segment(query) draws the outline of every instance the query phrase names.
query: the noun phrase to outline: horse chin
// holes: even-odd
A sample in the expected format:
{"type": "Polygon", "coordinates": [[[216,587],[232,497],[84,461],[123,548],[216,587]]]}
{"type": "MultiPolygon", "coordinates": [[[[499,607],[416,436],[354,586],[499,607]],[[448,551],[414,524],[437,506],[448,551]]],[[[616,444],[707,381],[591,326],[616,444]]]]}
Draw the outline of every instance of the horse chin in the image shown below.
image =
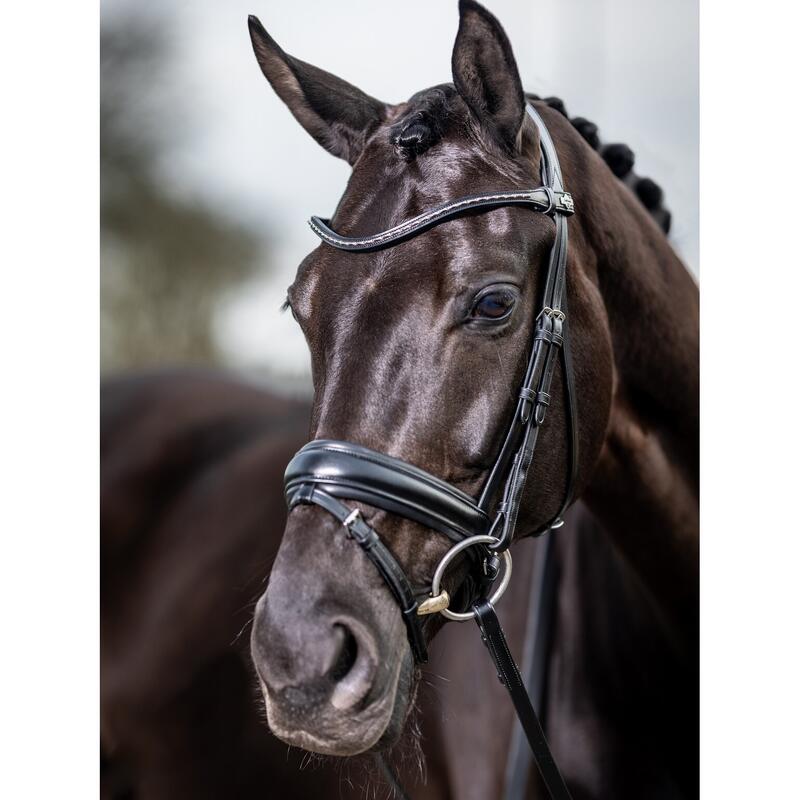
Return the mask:
{"type": "Polygon", "coordinates": [[[269,691],[263,681],[259,681],[265,702],[268,724],[273,733],[286,744],[324,755],[346,757],[389,748],[399,740],[403,731],[416,690],[415,671],[410,651],[406,647],[403,656],[397,658],[396,667],[389,676],[385,686],[378,690],[364,707],[343,713],[329,703],[321,703],[311,716],[305,715],[300,720],[270,701],[269,691]]]}

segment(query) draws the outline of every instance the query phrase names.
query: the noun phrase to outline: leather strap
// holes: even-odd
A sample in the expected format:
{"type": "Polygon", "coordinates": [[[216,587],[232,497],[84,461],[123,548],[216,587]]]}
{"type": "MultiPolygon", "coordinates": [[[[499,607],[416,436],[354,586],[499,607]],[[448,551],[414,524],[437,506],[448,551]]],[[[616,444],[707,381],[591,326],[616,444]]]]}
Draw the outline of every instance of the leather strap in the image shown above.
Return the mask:
{"type": "Polygon", "coordinates": [[[313,504],[323,508],[339,520],[346,528],[349,536],[359,545],[376,567],[395,598],[407,629],[409,643],[413,654],[418,663],[427,663],[428,658],[425,639],[421,626],[421,619],[417,613],[418,604],[412,588],[402,568],[373,528],[366,523],[358,511],[350,508],[325,492],[317,490],[313,484],[302,484],[296,486],[291,494],[287,494],[288,506],[290,511],[299,504],[313,504]]]}
{"type": "Polygon", "coordinates": [[[497,669],[499,679],[507,689],[533,754],[537,767],[552,800],[571,800],[571,796],[550,751],[547,741],[508,646],[504,633],[492,605],[484,599],[473,606],[476,621],[481,632],[481,636],[497,669]]]}
{"type": "MultiPolygon", "coordinates": [[[[520,669],[533,707],[539,711],[540,720],[544,715],[544,694],[546,686],[552,630],[559,575],[554,555],[554,540],[552,535],[543,535],[535,544],[536,554],[526,617],[526,633],[520,665],[520,669]]],[[[503,800],[522,800],[526,797],[533,755],[526,743],[521,725],[514,725],[506,765],[503,800]]]]}
{"type": "MultiPolygon", "coordinates": [[[[567,487],[561,506],[554,520],[549,524],[550,529],[560,527],[563,523],[564,514],[572,502],[576,483],[579,459],[579,446],[575,382],[571,351],[569,331],[569,320],[565,319],[564,323],[563,346],[561,351],[563,370],[564,387],[567,423],[571,432],[568,451],[569,457],[569,469],[567,487]]],[[[562,307],[565,313],[567,301],[565,295],[562,302],[562,307]]]]}
{"type": "Polygon", "coordinates": [[[326,243],[338,249],[353,251],[370,251],[384,248],[398,243],[438,224],[472,210],[512,205],[526,205],[541,213],[553,213],[557,211],[568,215],[575,212],[571,195],[562,191],[554,192],[548,186],[538,188],[492,192],[465,196],[438,206],[385,230],[372,235],[357,237],[344,236],[331,228],[329,219],[312,216],[309,221],[309,226],[326,243]]]}
{"type": "MultiPolygon", "coordinates": [[[[568,325],[566,317],[566,278],[568,243],[566,215],[553,213],[557,233],[550,256],[542,301],[524,381],[519,393],[518,405],[494,465],[481,492],[478,505],[488,511],[494,500],[501,480],[506,476],[503,496],[496,510],[501,521],[499,542],[495,549],[499,551],[511,546],[522,496],[538,438],[539,428],[544,424],[551,397],[550,391],[555,369],[556,354],[560,353],[563,372],[567,411],[569,472],[563,501],[556,515],[536,536],[562,524],[562,516],[572,499],[578,463],[577,415],[568,325]]],[[[527,111],[539,130],[540,139],[542,180],[557,195],[563,192],[563,181],[556,151],[546,127],[534,108],[528,104],[527,111]]]]}
{"type": "Polygon", "coordinates": [[[452,485],[411,464],[359,445],[341,441],[321,439],[309,442],[297,453],[287,466],[284,479],[287,496],[293,493],[296,486],[311,483],[333,496],[362,502],[374,507],[409,518],[444,534],[456,543],[468,536],[487,533],[491,520],[472,498],[452,485]]]}

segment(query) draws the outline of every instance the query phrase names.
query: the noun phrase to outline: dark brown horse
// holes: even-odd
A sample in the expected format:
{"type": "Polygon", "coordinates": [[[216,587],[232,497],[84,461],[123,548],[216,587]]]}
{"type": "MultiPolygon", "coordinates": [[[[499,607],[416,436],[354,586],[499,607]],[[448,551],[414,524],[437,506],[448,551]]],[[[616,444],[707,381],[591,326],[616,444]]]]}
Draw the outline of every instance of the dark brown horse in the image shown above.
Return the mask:
{"type": "MultiPolygon", "coordinates": [[[[365,787],[384,785],[369,758],[350,764],[313,762],[271,736],[254,701],[257,687],[248,647],[252,611],[280,543],[286,516],[280,481],[285,462],[306,438],[310,409],[304,402],[284,400],[232,377],[186,371],[141,374],[105,380],[102,387],[102,544],[101,687],[102,796],[104,800],[178,798],[265,797],[298,798],[317,796],[363,797],[365,787]]],[[[475,639],[454,628],[448,646],[434,651],[428,679],[428,697],[417,725],[426,733],[427,783],[420,787],[416,760],[401,761],[405,779],[420,799],[460,796],[446,767],[446,744],[454,715],[481,713],[503,729],[511,722],[507,710],[496,717],[490,706],[503,698],[494,682],[475,705],[465,709],[463,685],[438,677],[454,671],[448,659],[464,664],[478,657],[475,639]]],[[[534,562],[529,557],[518,567],[519,579],[509,596],[524,612],[526,583],[534,562]]],[[[485,764],[476,786],[494,784],[502,778],[485,764]]],[[[510,629],[511,638],[522,637],[523,616],[510,629]]],[[[454,738],[449,747],[457,754],[461,743],[454,738]]]]}
{"type": "MultiPolygon", "coordinates": [[[[631,608],[626,619],[600,616],[615,589],[602,586],[586,605],[592,614],[572,614],[560,635],[559,658],[547,699],[555,752],[577,796],[689,796],[696,793],[696,688],[698,576],[698,288],[651,217],[563,116],[543,102],[536,105],[557,145],[565,180],[579,210],[570,223],[568,285],[579,425],[578,491],[608,535],[607,560],[620,556],[628,571],[621,593],[631,608]],[[604,728],[586,719],[574,689],[579,660],[569,648],[577,629],[604,642],[604,657],[627,647],[644,659],[651,637],[665,646],[668,675],[651,668],[640,675],[643,686],[660,686],[637,736],[618,747],[604,728]],[[667,684],[682,686],[679,700],[667,703],[667,684]],[[680,711],[680,735],[662,739],[680,711]],[[647,637],[630,638],[645,618],[647,637]],[[670,767],[649,766],[663,758],[670,767]]],[[[555,237],[551,220],[514,206],[450,220],[393,248],[370,253],[345,253],[322,244],[303,261],[286,300],[310,346],[315,393],[311,436],[355,442],[417,465],[475,496],[496,457],[526,362],[546,258],[555,237]]],[[[526,99],[508,39],[495,18],[471,0],[462,0],[460,26],[453,53],[453,84],[432,87],[395,106],[376,100],[340,79],[286,54],[253,17],[249,23],[256,56],[266,78],[303,127],[329,152],[348,161],[354,169],[331,225],[345,236],[369,235],[452,199],[480,192],[535,186],[539,181],[538,133],[523,112],[526,99]]],[[[332,517],[317,508],[300,507],[290,515],[267,589],[256,607],[251,643],[271,729],[286,742],[320,753],[351,755],[391,747],[400,737],[417,697],[419,679],[396,604],[375,569],[332,517]]],[[[554,517],[565,490],[568,453],[563,402],[557,402],[544,426],[519,518],[520,534],[532,533],[554,517]]],[[[360,509],[416,584],[425,585],[449,543],[410,520],[364,507],[360,509]]],[[[607,700],[611,717],[637,695],[632,686],[607,700]]]]}
{"type": "MultiPolygon", "coordinates": [[[[561,582],[543,713],[555,755],[576,798],[691,797],[697,795],[697,288],[641,204],[559,112],[539,103],[580,212],[571,220],[568,282],[579,412],[581,503],[555,541],[561,582]]],[[[163,376],[112,384],[104,390],[103,523],[103,743],[108,797],[334,796],[340,791],[362,796],[363,767],[326,766],[303,773],[258,721],[246,652],[252,606],[272,565],[285,516],[281,488],[283,465],[308,434],[307,409],[227,379],[163,376]]],[[[552,223],[523,209],[507,208],[452,221],[382,254],[344,254],[321,247],[304,261],[288,298],[311,347],[315,389],[311,435],[349,439],[409,460],[473,492],[497,450],[523,364],[552,223]],[[493,297],[480,313],[502,310],[501,324],[470,327],[476,295],[493,297]]],[[[348,756],[371,748],[387,748],[413,798],[500,798],[513,714],[472,626],[449,625],[435,638],[428,669],[414,670],[396,605],[369,562],[320,511],[293,511],[253,626],[254,657],[275,732],[288,742],[348,756]],[[360,669],[348,679],[365,687],[365,701],[347,709],[287,702],[286,686],[327,685],[333,690],[342,670],[330,671],[331,659],[360,669]],[[342,642],[329,620],[344,616],[365,659],[340,658],[342,642]],[[427,783],[416,770],[417,729],[427,764],[427,783]]],[[[307,131],[355,168],[333,224],[347,234],[372,233],[443,200],[482,190],[537,184],[536,134],[523,122],[521,85],[508,41],[494,18],[474,3],[462,2],[452,85],[434,87],[395,107],[378,102],[338,79],[288,56],[251,19],[253,42],[264,73],[307,131]]],[[[542,436],[520,519],[522,534],[533,531],[557,509],[566,479],[566,434],[561,403],[555,402],[542,436]]],[[[363,508],[408,571],[425,580],[447,545],[442,537],[399,519],[363,508]]],[[[518,654],[526,624],[525,599],[537,543],[521,541],[512,588],[498,609],[518,654]]]]}
{"type": "Polygon", "coordinates": [[[287,758],[286,748],[267,734],[254,704],[252,670],[247,661],[247,634],[253,606],[275,554],[285,514],[280,488],[283,465],[307,430],[307,406],[280,400],[252,387],[214,376],[162,373],[107,380],[102,386],[101,449],[101,738],[103,757],[102,795],[105,799],[263,797],[263,786],[284,785],[283,797],[302,798],[325,784],[315,772],[305,772],[297,779],[298,758],[287,758]]]}
{"type": "MultiPolygon", "coordinates": [[[[251,798],[364,797],[366,787],[385,787],[382,777],[368,759],[309,761],[271,736],[254,701],[256,684],[248,649],[251,611],[280,544],[286,514],[279,481],[284,463],[307,436],[309,408],[303,403],[287,401],[230,377],[184,372],[132,376],[105,381],[102,393],[102,798],[251,798]]],[[[695,701],[642,597],[639,583],[584,508],[575,508],[557,542],[557,563],[561,574],[546,716],[556,751],[573,776],[582,770],[590,790],[575,792],[576,797],[681,796],[677,790],[657,791],[690,772],[695,743],[682,727],[695,701]],[[654,729],[653,714],[664,724],[654,729]]],[[[392,753],[413,798],[491,798],[501,796],[512,711],[471,626],[446,626],[433,644],[408,742],[392,753]],[[413,739],[415,730],[421,732],[427,779],[421,782],[413,739]]],[[[527,540],[517,545],[515,578],[503,603],[503,619],[516,654],[521,651],[527,623],[527,593],[539,543],[527,540]]]]}

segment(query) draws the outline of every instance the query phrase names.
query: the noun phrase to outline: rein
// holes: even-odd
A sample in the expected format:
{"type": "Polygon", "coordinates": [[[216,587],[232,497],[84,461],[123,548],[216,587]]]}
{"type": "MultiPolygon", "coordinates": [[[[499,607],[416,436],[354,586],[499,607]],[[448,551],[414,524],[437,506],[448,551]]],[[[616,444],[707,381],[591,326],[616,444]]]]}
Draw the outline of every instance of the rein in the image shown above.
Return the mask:
{"type": "Polygon", "coordinates": [[[382,232],[362,237],[345,237],[332,229],[328,220],[313,216],[309,223],[313,231],[329,246],[346,251],[368,252],[392,246],[466,212],[518,204],[552,217],[556,230],[527,367],[514,414],[496,460],[477,500],[420,468],[365,447],[342,441],[318,440],[306,444],[287,465],[285,491],[289,511],[302,504],[319,506],[337,518],[379,571],[396,600],[404,620],[412,653],[419,664],[428,661],[423,624],[429,614],[440,613],[455,621],[475,620],[501,680],[508,691],[545,784],[553,800],[570,800],[570,795],[557,767],[494,609],[511,577],[512,561],[509,549],[513,539],[522,496],[539,434],[552,399],[550,391],[559,353],[564,379],[569,445],[569,471],[564,499],[554,519],[534,535],[540,535],[563,525],[562,516],[572,499],[578,461],[577,416],[566,307],[567,219],[575,210],[572,196],[565,191],[556,149],[543,120],[531,105],[526,110],[539,131],[542,186],[528,190],[499,191],[468,196],[438,206],[382,232]],[[415,591],[400,564],[357,508],[351,508],[343,500],[355,501],[411,519],[450,538],[454,544],[442,558],[426,591],[415,591]],[[465,587],[467,612],[451,610],[450,597],[441,585],[449,563],[463,553],[471,560],[465,587]],[[500,500],[496,500],[502,481],[506,480],[500,500]]]}

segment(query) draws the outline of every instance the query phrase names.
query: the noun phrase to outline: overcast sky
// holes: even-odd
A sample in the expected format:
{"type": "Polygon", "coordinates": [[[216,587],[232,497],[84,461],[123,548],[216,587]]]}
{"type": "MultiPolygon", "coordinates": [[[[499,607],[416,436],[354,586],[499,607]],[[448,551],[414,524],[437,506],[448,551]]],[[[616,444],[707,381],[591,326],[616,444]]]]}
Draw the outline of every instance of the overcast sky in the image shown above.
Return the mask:
{"type": "MultiPolygon", "coordinates": [[[[173,192],[198,196],[264,232],[269,245],[263,277],[247,287],[220,314],[217,332],[233,364],[303,374],[309,368],[305,344],[290,316],[277,311],[300,260],[319,243],[305,224],[311,214],[329,215],[343,191],[350,167],[325,153],[300,127],[274,94],[256,65],[247,34],[246,15],[256,13],[272,36],[288,52],[343,77],[381,100],[402,101],[419,89],[451,80],[450,58],[458,21],[456,0],[293,2],[270,0],[104,0],[101,11],[106,20],[135,11],[161,19],[173,38],[173,54],[160,88],[180,97],[180,114],[163,122],[179,129],[180,147],[167,152],[162,168],[173,192]]],[[[584,116],[598,124],[603,142],[625,141],[636,153],[636,172],[661,184],[673,217],[672,243],[693,271],[698,271],[698,29],[696,0],[487,0],[486,4],[501,21],[511,40],[526,90],[563,98],[571,116],[584,116]]]]}

